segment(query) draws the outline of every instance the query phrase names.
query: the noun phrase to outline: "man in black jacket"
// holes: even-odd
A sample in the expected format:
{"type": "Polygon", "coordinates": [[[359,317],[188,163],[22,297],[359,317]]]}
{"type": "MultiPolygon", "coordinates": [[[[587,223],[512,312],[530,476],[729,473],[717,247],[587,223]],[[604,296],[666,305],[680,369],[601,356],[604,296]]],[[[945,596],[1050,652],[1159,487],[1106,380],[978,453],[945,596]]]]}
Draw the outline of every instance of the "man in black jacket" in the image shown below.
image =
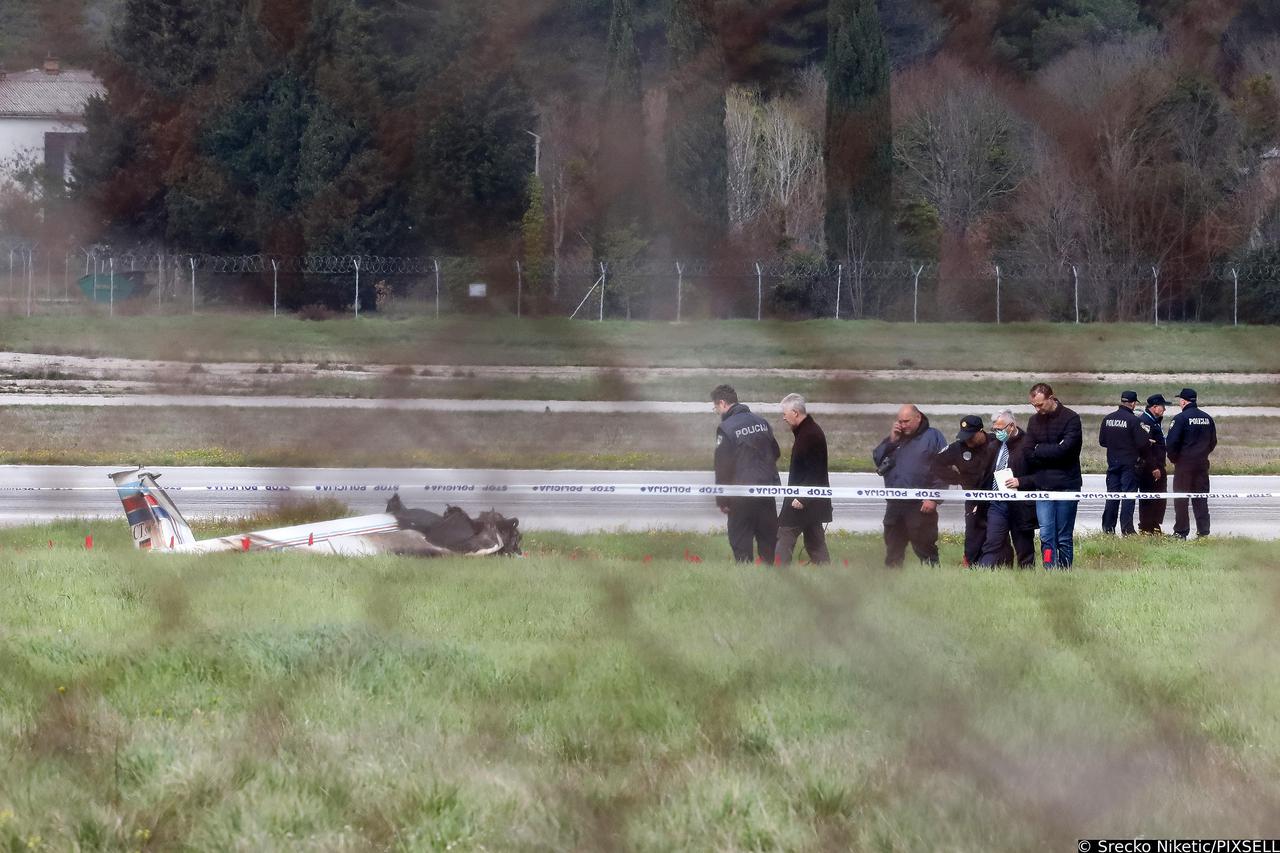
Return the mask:
{"type": "MultiPolygon", "coordinates": [[[[1034,560],[1034,538],[1037,525],[1036,503],[1031,501],[1008,500],[989,502],[987,536],[977,564],[986,567],[1008,565],[1015,554],[1019,568],[1031,568],[1034,560]]],[[[1018,427],[1015,416],[1011,410],[1004,410],[993,416],[992,421],[997,448],[989,476],[992,480],[982,489],[1002,489],[1031,490],[1036,489],[1034,475],[1029,473],[1027,455],[1029,448],[1026,433],[1018,427]],[[995,482],[995,474],[1009,471],[1003,482],[995,482]]]]}
{"type": "MultiPolygon", "coordinates": [[[[781,451],[766,420],[750,412],[748,407],[738,402],[736,391],[729,385],[720,385],[712,391],[713,407],[722,419],[716,431],[715,482],[722,485],[781,485],[776,463],[781,451]]],[[[753,558],[753,539],[763,562],[774,563],[778,529],[776,502],[772,497],[716,497],[717,505],[727,516],[728,537],[735,559],[740,562],[751,562],[753,558]]]]}
{"type": "MultiPolygon", "coordinates": [[[[928,420],[915,405],[907,404],[900,407],[890,434],[873,451],[872,458],[887,488],[940,490],[943,485],[932,471],[932,460],[945,447],[945,440],[940,432],[930,426],[928,420]]],[[[886,548],[885,566],[893,568],[901,567],[908,542],[921,562],[936,567],[938,563],[938,528],[937,499],[888,499],[883,523],[886,548]]]]}
{"type": "MultiPolygon", "coordinates": [[[[1184,387],[1177,398],[1182,410],[1173,420],[1168,436],[1166,447],[1168,459],[1175,463],[1174,492],[1208,492],[1210,488],[1209,475],[1210,466],[1208,456],[1216,447],[1216,425],[1212,417],[1198,407],[1196,390],[1184,387]]],[[[1210,535],[1210,518],[1207,498],[1191,498],[1190,503],[1195,515],[1198,537],[1210,535]]],[[[1174,535],[1185,539],[1190,533],[1187,498],[1174,498],[1175,518],[1174,535]]]]}
{"type": "MultiPolygon", "coordinates": [[[[1028,444],[1028,471],[1033,476],[1036,490],[1078,492],[1083,484],[1079,459],[1082,446],[1082,426],[1078,414],[1061,404],[1047,383],[1038,383],[1030,389],[1029,400],[1036,412],[1029,420],[1026,431],[1028,444]]],[[[1069,569],[1072,565],[1074,545],[1073,538],[1078,502],[1073,500],[1043,500],[1035,503],[1040,528],[1041,548],[1045,568],[1069,569]]]]}
{"type": "MultiPolygon", "coordinates": [[[[1146,461],[1139,472],[1139,489],[1143,492],[1163,493],[1167,491],[1167,470],[1166,443],[1161,424],[1168,403],[1160,393],[1147,397],[1145,410],[1138,420],[1147,437],[1146,461]]],[[[1138,532],[1149,534],[1162,534],[1161,528],[1167,509],[1167,501],[1163,499],[1139,500],[1138,511],[1138,532]]]]}
{"type": "MultiPolygon", "coordinates": [[[[1146,462],[1148,435],[1141,427],[1139,418],[1134,414],[1137,398],[1135,390],[1121,392],[1119,409],[1104,417],[1099,427],[1099,445],[1107,450],[1106,488],[1108,492],[1137,492],[1139,488],[1139,470],[1147,467],[1146,462]]],[[[1123,536],[1135,534],[1133,519],[1135,506],[1135,500],[1107,499],[1102,518],[1103,533],[1115,534],[1118,521],[1123,536]]]]}
{"type": "MultiPolygon", "coordinates": [[[[807,412],[805,399],[800,394],[789,394],[780,402],[783,418],[793,431],[794,441],[788,479],[788,486],[829,486],[827,443],[822,429],[807,412]]],[[[805,549],[814,565],[829,563],[830,559],[825,540],[824,525],[832,520],[831,499],[823,498],[784,499],[778,520],[779,530],[776,561],[782,565],[790,564],[797,539],[802,535],[805,549]]]]}
{"type": "MultiPolygon", "coordinates": [[[[984,431],[981,417],[967,414],[960,422],[960,428],[955,440],[934,457],[931,463],[934,475],[943,483],[971,490],[989,490],[995,455],[999,446],[992,434],[984,431]]],[[[989,501],[965,501],[965,514],[964,565],[977,566],[986,538],[989,501]]]]}

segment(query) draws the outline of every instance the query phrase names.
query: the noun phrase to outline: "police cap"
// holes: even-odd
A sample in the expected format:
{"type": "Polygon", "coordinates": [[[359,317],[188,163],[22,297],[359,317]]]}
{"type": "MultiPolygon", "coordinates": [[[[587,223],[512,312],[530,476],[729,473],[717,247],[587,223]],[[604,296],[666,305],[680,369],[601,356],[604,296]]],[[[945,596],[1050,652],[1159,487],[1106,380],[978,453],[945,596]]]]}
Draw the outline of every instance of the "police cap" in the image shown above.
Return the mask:
{"type": "Polygon", "coordinates": [[[1154,406],[1163,406],[1167,407],[1171,404],[1164,398],[1162,394],[1155,394],[1148,397],[1146,401],[1146,405],[1148,408],[1154,406]]]}
{"type": "Polygon", "coordinates": [[[1126,390],[1121,393],[1120,398],[1120,402],[1136,402],[1138,398],[1136,391],[1130,390],[1126,390]]]}
{"type": "Polygon", "coordinates": [[[955,438],[960,441],[966,441],[973,437],[975,434],[983,429],[983,423],[981,417],[974,415],[967,415],[960,420],[960,429],[955,438]]]}
{"type": "Polygon", "coordinates": [[[1197,397],[1196,391],[1193,389],[1188,387],[1184,387],[1177,396],[1181,399],[1191,402],[1195,402],[1197,397]]]}

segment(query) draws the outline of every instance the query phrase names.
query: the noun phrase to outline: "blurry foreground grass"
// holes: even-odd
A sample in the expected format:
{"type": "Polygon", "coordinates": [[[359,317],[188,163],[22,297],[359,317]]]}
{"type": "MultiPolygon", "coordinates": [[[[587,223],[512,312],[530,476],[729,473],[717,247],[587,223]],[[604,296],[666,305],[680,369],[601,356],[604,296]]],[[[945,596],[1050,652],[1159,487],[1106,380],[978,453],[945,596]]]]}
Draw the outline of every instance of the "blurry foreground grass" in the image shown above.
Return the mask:
{"type": "MultiPolygon", "coordinates": [[[[983,850],[1074,849],[1074,838],[1102,836],[1275,836],[1280,830],[1280,685],[1277,545],[1227,540],[1187,544],[1089,539],[1073,573],[883,570],[875,537],[834,537],[835,566],[787,570],[730,564],[723,538],[667,533],[585,536],[529,535],[527,560],[337,559],[261,553],[197,558],[138,555],[122,525],[94,523],[95,548],[83,550],[84,522],[0,531],[0,567],[7,593],[0,602],[0,847],[11,849],[393,849],[758,849],[983,850]]],[[[959,544],[948,540],[943,559],[954,567],[959,544]]]]}

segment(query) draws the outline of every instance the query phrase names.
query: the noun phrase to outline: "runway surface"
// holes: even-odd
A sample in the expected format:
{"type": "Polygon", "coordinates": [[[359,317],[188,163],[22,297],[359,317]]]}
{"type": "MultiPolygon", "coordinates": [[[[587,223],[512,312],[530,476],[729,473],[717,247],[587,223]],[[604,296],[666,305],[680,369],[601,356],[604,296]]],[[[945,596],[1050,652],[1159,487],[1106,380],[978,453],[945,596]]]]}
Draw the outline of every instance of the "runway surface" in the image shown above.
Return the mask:
{"type": "MultiPolygon", "coordinates": [[[[353,515],[384,510],[386,499],[400,487],[405,504],[439,511],[448,502],[473,512],[492,508],[520,518],[523,529],[576,531],[668,529],[692,531],[721,530],[724,522],[710,498],[575,494],[531,495],[438,494],[406,488],[428,484],[645,483],[711,484],[710,472],[438,469],[341,469],[176,467],[153,469],[163,486],[220,486],[220,491],[172,491],[176,505],[190,518],[239,517],[276,506],[282,501],[329,496],[344,501],[353,515]],[[334,487],[332,491],[316,492],[316,485],[334,487]]],[[[121,467],[44,466],[0,466],[0,524],[12,526],[75,517],[125,523],[123,511],[106,474],[121,467]],[[46,489],[97,487],[102,490],[50,491],[46,489]]],[[[1274,500],[1211,502],[1214,535],[1234,535],[1265,539],[1280,538],[1280,501],[1274,500]]],[[[878,533],[885,502],[877,500],[836,500],[834,529],[878,533]]],[[[1215,476],[1211,482],[1215,490],[1237,492],[1280,492],[1280,476],[1215,476]]],[[[879,487],[882,481],[875,474],[833,474],[832,486],[860,488],[879,487]]],[[[1083,531],[1099,530],[1102,502],[1083,502],[1076,527],[1083,531]]],[[[942,505],[941,518],[943,529],[962,530],[962,500],[958,496],[942,505]]],[[[1102,475],[1085,475],[1084,491],[1103,490],[1102,475]]],[[[1172,530],[1173,508],[1169,507],[1164,530],[1172,530]]]]}

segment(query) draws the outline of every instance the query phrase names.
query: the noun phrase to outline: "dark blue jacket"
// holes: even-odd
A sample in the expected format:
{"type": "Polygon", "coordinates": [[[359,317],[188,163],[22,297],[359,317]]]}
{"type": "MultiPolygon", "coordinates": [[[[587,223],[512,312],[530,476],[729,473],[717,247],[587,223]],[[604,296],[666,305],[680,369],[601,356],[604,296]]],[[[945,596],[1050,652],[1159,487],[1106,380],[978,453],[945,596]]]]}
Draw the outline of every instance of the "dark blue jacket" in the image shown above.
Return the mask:
{"type": "Polygon", "coordinates": [[[1145,410],[1139,419],[1140,425],[1147,435],[1148,443],[1145,466],[1148,472],[1157,468],[1164,472],[1166,465],[1166,441],[1161,425],[1162,418],[1158,418],[1145,410]]]}
{"type": "Polygon", "coordinates": [[[884,475],[885,486],[889,488],[944,489],[946,485],[933,469],[934,458],[945,449],[947,444],[942,434],[930,426],[927,417],[923,417],[916,431],[894,443],[887,436],[873,451],[872,458],[878,468],[887,456],[892,455],[894,459],[893,467],[884,475]]]}
{"type": "Polygon", "coordinates": [[[1189,404],[1174,418],[1167,438],[1166,447],[1168,459],[1179,465],[1198,467],[1207,465],[1209,455],[1216,446],[1216,426],[1212,417],[1192,403],[1189,404]]]}
{"type": "MultiPolygon", "coordinates": [[[[751,412],[745,404],[737,403],[724,413],[716,433],[715,468],[715,483],[723,485],[781,485],[776,462],[780,456],[780,448],[767,421],[751,412]]],[[[729,505],[726,498],[718,498],[717,502],[721,507],[729,505]]]]}
{"type": "Polygon", "coordinates": [[[1139,418],[1128,407],[1120,406],[1116,411],[1105,416],[1100,424],[1099,433],[1099,444],[1107,450],[1107,464],[1109,468],[1132,467],[1145,459],[1148,442],[1148,435],[1141,427],[1139,418]]]}

